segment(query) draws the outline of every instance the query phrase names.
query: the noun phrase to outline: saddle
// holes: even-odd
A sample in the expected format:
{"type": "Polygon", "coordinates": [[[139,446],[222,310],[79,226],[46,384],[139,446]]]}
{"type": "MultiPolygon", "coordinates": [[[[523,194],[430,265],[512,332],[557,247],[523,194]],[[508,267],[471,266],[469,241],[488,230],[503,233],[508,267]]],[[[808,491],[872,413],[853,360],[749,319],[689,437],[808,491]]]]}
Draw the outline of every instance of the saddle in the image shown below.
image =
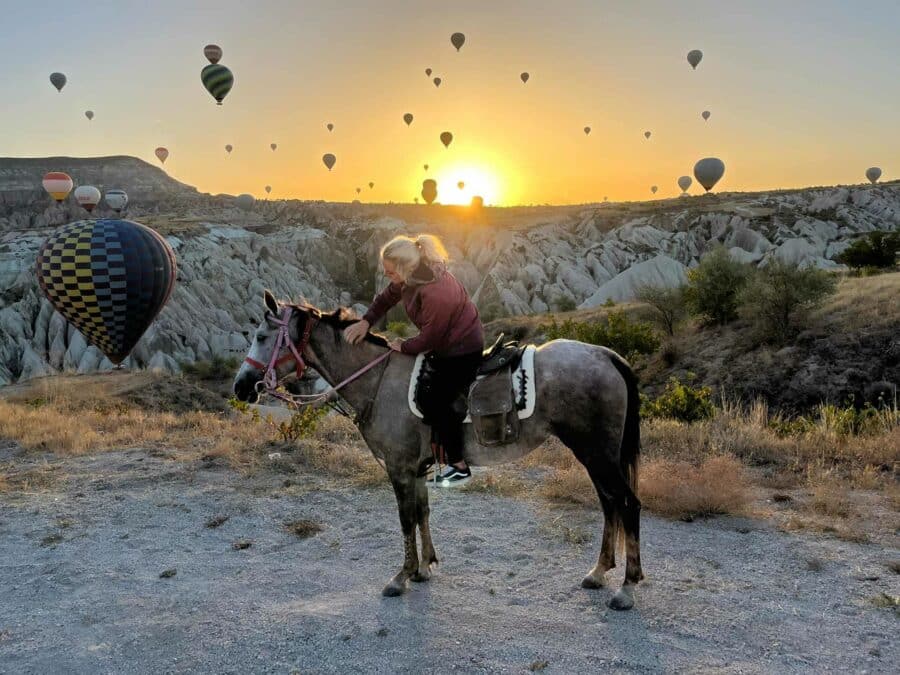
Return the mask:
{"type": "Polygon", "coordinates": [[[518,412],[525,404],[519,399],[524,397],[525,377],[520,382],[521,392],[517,392],[513,382],[512,374],[520,363],[527,346],[520,345],[517,340],[503,342],[504,334],[500,333],[493,345],[484,351],[482,362],[477,371],[476,379],[470,387],[468,395],[468,409],[478,443],[485,446],[503,445],[518,440],[520,426],[518,412]]]}
{"type": "Polygon", "coordinates": [[[513,340],[503,343],[504,334],[500,333],[492,346],[484,350],[482,361],[477,370],[477,375],[486,375],[506,367],[515,370],[521,360],[527,345],[520,345],[517,340],[513,340]]]}

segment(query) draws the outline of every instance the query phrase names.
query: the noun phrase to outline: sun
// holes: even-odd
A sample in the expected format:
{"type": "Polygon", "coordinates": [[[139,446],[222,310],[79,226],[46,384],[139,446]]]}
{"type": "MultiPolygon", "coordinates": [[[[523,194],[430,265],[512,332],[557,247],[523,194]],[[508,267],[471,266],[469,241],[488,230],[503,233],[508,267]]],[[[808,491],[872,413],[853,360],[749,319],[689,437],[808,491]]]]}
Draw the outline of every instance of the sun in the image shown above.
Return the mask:
{"type": "Polygon", "coordinates": [[[438,184],[438,195],[436,201],[442,204],[451,205],[469,205],[474,196],[482,197],[485,205],[496,204],[500,202],[500,193],[499,182],[495,174],[487,169],[469,164],[459,164],[440,168],[436,173],[435,178],[438,184]]]}

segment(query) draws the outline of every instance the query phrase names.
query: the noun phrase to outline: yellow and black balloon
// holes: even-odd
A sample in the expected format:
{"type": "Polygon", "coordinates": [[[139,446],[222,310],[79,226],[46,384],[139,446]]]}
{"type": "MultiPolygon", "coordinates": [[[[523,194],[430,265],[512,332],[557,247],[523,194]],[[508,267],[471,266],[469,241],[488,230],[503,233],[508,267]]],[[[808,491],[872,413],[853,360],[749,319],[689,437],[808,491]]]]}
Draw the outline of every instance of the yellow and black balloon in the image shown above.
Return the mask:
{"type": "Polygon", "coordinates": [[[59,229],[44,242],[38,254],[36,268],[38,280],[43,293],[65,319],[79,329],[88,341],[99,349],[115,364],[120,364],[129,354],[168,300],[174,287],[176,272],[175,254],[163,237],[150,228],[133,221],[114,219],[100,219],[73,222],[59,229]]]}

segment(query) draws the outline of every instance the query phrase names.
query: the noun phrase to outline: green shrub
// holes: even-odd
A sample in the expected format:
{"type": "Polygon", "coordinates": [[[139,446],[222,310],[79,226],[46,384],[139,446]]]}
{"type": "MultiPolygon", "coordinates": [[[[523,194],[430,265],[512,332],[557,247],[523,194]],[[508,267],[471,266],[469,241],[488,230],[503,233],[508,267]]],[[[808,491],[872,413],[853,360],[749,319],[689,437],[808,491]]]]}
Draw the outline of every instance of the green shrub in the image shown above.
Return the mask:
{"type": "Polygon", "coordinates": [[[723,325],[737,318],[738,295],[747,280],[751,269],[749,265],[732,259],[727,250],[720,246],[703,257],[696,268],[688,271],[688,284],[685,290],[685,301],[690,312],[711,322],[723,325]]]}
{"type": "Polygon", "coordinates": [[[606,299],[606,301],[601,305],[604,307],[610,308],[616,306],[615,302],[611,297],[606,299]]]}
{"type": "Polygon", "coordinates": [[[241,360],[236,357],[226,357],[216,354],[209,360],[205,360],[190,362],[180,362],[179,365],[184,373],[190,375],[203,379],[210,380],[221,380],[230,378],[234,376],[237,369],[241,365],[241,360]]]}
{"type": "Polygon", "coordinates": [[[392,321],[387,324],[386,330],[387,331],[400,337],[407,337],[410,326],[408,322],[402,321],[392,321]]]}
{"type": "Polygon", "coordinates": [[[276,422],[267,417],[267,422],[273,427],[279,439],[283,441],[293,441],[310,436],[316,429],[322,418],[329,412],[325,406],[318,407],[306,406],[295,412],[288,421],[276,422]]]}
{"type": "Polygon", "coordinates": [[[641,322],[630,322],[623,310],[611,311],[604,322],[577,322],[569,318],[560,324],[554,319],[551,324],[540,327],[549,340],[558,339],[570,339],[592,344],[606,346],[630,361],[638,354],[650,354],[659,347],[660,341],[649,324],[641,322]]]}
{"type": "MultiPolygon", "coordinates": [[[[713,391],[707,386],[693,387],[680,381],[673,376],[668,382],[663,393],[654,400],[642,396],[641,416],[645,418],[662,418],[673,419],[689,423],[707,419],[714,415],[714,407],[710,399],[713,391]]],[[[693,380],[693,376],[689,376],[689,381],[693,380]]]]}
{"type": "Polygon", "coordinates": [[[836,277],[826,271],[813,268],[800,268],[796,265],[773,259],[769,264],[754,271],[738,295],[741,314],[755,324],[759,338],[767,342],[782,344],[801,327],[808,310],[818,305],[829,295],[834,293],[836,288],[836,277]]]}
{"type": "Polygon", "coordinates": [[[900,252],[900,232],[894,232],[874,231],[856,240],[847,248],[835,258],[836,261],[858,270],[869,267],[881,269],[893,267],[897,261],[897,257],[900,252]]]}
{"type": "Polygon", "coordinates": [[[576,309],[577,305],[574,299],[566,297],[559,300],[556,304],[556,311],[561,312],[567,312],[572,311],[576,309]]]}
{"type": "Polygon", "coordinates": [[[674,336],[676,324],[686,315],[685,296],[685,291],[684,287],[671,288],[647,284],[638,287],[636,294],[638,300],[647,304],[655,310],[655,315],[661,326],[669,336],[674,336]]]}

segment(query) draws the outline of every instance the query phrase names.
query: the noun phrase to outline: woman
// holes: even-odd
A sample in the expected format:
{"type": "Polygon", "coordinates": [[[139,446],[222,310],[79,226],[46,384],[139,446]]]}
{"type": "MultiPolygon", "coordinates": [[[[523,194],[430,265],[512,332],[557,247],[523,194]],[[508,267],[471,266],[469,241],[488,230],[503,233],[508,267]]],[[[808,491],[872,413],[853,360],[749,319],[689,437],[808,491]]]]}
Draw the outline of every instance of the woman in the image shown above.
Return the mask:
{"type": "Polygon", "coordinates": [[[440,476],[439,485],[456,487],[471,478],[471,472],[463,456],[463,414],[453,408],[453,402],[460,393],[467,393],[469,385],[473,382],[482,357],[483,343],[483,329],[477,309],[463,286],[447,269],[448,253],[438,237],[426,234],[413,238],[401,234],[388,242],[381,250],[380,255],[384,272],[391,283],[374,300],[362,320],[345,329],[344,336],[349,343],[355,344],[364,338],[370,327],[401,299],[410,319],[421,332],[414,338],[391,341],[391,349],[413,356],[425,352],[435,371],[436,382],[433,393],[423,404],[426,423],[430,424],[447,457],[448,467],[440,476]]]}

